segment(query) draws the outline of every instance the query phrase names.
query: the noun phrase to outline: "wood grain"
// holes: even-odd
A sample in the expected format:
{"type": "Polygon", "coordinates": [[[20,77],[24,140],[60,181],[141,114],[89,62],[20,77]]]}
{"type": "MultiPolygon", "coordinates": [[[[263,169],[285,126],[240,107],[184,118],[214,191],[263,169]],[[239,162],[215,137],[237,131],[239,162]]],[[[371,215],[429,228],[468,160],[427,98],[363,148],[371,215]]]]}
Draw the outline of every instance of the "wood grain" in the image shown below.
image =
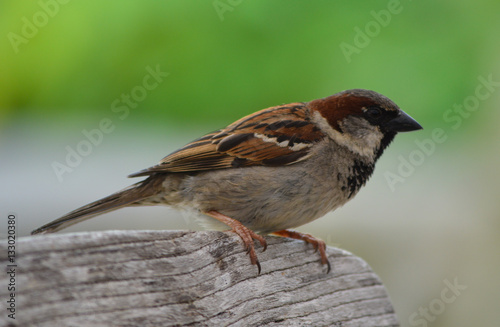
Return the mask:
{"type": "MultiPolygon", "coordinates": [[[[190,231],[106,231],[66,234],[40,235],[18,239],[16,246],[16,321],[7,317],[4,299],[8,298],[6,273],[0,275],[1,326],[287,326],[398,326],[398,322],[386,291],[380,280],[364,261],[343,250],[327,247],[327,253],[333,270],[326,275],[326,267],[319,264],[319,255],[306,243],[275,237],[267,237],[268,249],[263,253],[258,245],[257,250],[263,272],[257,276],[257,268],[251,265],[239,238],[233,234],[213,231],[194,232],[190,231]]],[[[6,242],[1,242],[1,253],[6,253],[6,242]]],[[[6,257],[2,256],[1,267],[7,267],[6,257]]]]}

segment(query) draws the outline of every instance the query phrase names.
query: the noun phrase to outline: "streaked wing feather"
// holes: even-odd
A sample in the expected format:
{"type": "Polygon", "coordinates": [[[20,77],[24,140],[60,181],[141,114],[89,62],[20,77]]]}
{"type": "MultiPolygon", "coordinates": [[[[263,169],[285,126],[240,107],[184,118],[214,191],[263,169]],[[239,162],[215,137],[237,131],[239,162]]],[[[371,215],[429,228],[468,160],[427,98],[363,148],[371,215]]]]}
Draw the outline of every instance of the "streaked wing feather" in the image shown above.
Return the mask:
{"type": "Polygon", "coordinates": [[[294,103],[265,109],[245,117],[233,123],[226,128],[206,135],[190,143],[162,159],[158,165],[131,175],[129,177],[143,176],[159,172],[194,172],[208,170],[260,165],[288,165],[306,159],[312,145],[324,138],[324,134],[310,121],[307,107],[302,103],[294,103]]]}

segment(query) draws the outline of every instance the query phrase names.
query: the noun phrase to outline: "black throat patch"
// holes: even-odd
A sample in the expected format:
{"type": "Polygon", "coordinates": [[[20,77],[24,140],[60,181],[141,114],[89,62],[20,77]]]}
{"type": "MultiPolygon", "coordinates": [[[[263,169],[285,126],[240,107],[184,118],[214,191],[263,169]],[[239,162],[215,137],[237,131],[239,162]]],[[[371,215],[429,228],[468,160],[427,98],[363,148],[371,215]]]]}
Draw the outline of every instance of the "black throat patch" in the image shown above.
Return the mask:
{"type": "Polygon", "coordinates": [[[349,175],[348,175],[346,188],[349,193],[348,196],[349,199],[357,193],[362,186],[364,186],[367,181],[372,174],[374,170],[374,163],[370,164],[361,161],[355,160],[353,165],[349,169],[349,175]]]}

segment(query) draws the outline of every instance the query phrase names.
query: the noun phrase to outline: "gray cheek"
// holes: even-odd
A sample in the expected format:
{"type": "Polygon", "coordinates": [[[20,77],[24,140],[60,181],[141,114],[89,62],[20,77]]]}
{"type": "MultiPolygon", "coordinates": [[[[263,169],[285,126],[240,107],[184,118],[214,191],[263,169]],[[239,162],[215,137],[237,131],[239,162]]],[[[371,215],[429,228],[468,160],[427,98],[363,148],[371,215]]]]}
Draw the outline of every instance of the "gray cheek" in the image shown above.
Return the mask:
{"type": "Polygon", "coordinates": [[[378,129],[377,127],[372,125],[367,121],[363,118],[359,117],[351,116],[343,120],[341,127],[344,133],[348,133],[353,136],[357,138],[362,138],[374,132],[378,129]]]}

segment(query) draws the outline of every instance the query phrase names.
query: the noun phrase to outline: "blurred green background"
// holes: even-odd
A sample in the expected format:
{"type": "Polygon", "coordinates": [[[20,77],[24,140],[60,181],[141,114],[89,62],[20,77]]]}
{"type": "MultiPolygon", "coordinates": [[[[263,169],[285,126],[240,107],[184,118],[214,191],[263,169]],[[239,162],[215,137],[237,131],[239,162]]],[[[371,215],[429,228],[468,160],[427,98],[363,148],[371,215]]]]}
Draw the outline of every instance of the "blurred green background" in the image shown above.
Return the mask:
{"type": "MultiPolygon", "coordinates": [[[[307,101],[351,88],[373,89],[389,97],[424,126],[424,131],[400,135],[378,163],[374,176],[357,198],[336,212],[300,228],[364,258],[381,277],[387,287],[402,326],[497,326],[500,320],[499,235],[500,132],[498,128],[500,96],[500,2],[494,0],[466,1],[364,1],[352,2],[279,0],[271,1],[228,0],[204,1],[83,1],[0,1],[0,174],[2,182],[0,205],[4,219],[8,211],[18,215],[18,235],[27,236],[29,231],[73,209],[131,184],[124,176],[155,164],[160,158],[193,139],[259,109],[288,102],[307,101]],[[441,293],[454,280],[467,287],[450,303],[442,302],[441,293]],[[446,137],[438,143],[432,136],[438,131],[446,137]],[[108,127],[96,132],[103,120],[108,127]],[[80,156],[68,159],[73,150],[80,156]]],[[[69,231],[116,229],[199,229],[198,225],[186,216],[167,208],[127,208],[72,227],[69,231]]],[[[5,238],[6,222],[0,229],[5,238]]]]}

